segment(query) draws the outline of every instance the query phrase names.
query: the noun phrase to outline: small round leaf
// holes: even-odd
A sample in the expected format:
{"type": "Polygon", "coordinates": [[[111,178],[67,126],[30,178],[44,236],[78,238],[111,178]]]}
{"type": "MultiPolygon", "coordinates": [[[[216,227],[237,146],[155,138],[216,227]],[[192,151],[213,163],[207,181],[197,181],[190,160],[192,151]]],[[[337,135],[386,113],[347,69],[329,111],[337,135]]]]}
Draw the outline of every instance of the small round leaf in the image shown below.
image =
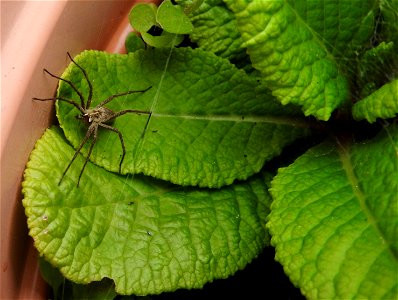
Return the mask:
{"type": "Polygon", "coordinates": [[[184,12],[181,6],[173,5],[170,0],[165,0],[159,7],[157,11],[156,20],[161,25],[163,29],[171,33],[182,34],[187,34],[193,32],[193,26],[191,22],[184,12]]]}
{"type": "Polygon", "coordinates": [[[152,26],[157,25],[156,20],[156,6],[153,4],[138,4],[132,8],[129,14],[129,21],[132,27],[136,30],[140,32],[147,32],[152,26]]]}

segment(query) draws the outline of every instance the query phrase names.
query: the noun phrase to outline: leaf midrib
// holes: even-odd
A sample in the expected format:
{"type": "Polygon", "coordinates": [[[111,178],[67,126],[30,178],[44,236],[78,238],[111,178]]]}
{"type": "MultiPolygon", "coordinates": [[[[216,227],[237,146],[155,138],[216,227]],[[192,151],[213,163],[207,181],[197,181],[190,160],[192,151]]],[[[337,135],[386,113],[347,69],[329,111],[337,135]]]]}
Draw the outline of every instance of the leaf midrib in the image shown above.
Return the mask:
{"type": "Polygon", "coordinates": [[[244,115],[246,114],[238,115],[204,115],[174,114],[152,113],[152,118],[178,118],[190,120],[218,121],[234,122],[261,123],[280,124],[306,128],[310,127],[309,122],[303,119],[295,119],[287,117],[260,116],[252,115],[244,115]]]}
{"type": "Polygon", "coordinates": [[[351,147],[351,143],[346,141],[344,142],[338,140],[338,152],[342,166],[347,176],[347,178],[352,188],[354,194],[359,204],[362,211],[365,215],[367,220],[381,238],[384,244],[389,246],[385,248],[387,248],[389,253],[395,260],[395,262],[398,262],[398,258],[393,252],[389,242],[383,233],[380,229],[374,215],[367,205],[366,202],[366,197],[360,187],[358,179],[354,171],[353,165],[351,160],[351,156],[349,152],[351,147]]]}

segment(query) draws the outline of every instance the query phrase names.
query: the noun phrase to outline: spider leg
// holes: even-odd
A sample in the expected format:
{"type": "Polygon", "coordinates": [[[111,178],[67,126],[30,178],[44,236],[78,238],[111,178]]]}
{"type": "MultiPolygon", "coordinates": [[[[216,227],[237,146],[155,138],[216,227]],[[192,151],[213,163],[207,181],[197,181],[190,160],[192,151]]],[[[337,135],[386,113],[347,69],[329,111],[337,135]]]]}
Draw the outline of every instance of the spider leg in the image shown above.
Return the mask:
{"type": "Polygon", "coordinates": [[[145,125],[141,135],[141,139],[143,140],[147,130],[152,114],[152,112],[150,112],[149,117],[148,117],[145,125]]]}
{"type": "Polygon", "coordinates": [[[145,114],[151,115],[152,113],[148,111],[134,110],[127,109],[127,110],[120,111],[116,113],[113,114],[112,119],[116,118],[127,113],[145,114]]]}
{"type": "Polygon", "coordinates": [[[98,125],[104,128],[112,131],[118,134],[121,143],[122,149],[122,156],[119,165],[119,172],[121,175],[121,168],[126,152],[123,137],[120,131],[116,128],[109,125],[103,123],[99,123],[98,125]]]}
{"type": "MultiPolygon", "coordinates": [[[[96,130],[95,126],[91,125],[88,130],[85,137],[84,138],[77,149],[68,165],[63,173],[58,185],[60,185],[65,175],[69,169],[75,159],[76,159],[82,148],[87,141],[96,130]]],[[[79,176],[79,180],[77,186],[79,185],[80,178],[84,167],[83,168],[79,176]]]]}
{"type": "Polygon", "coordinates": [[[78,178],[77,187],[79,187],[80,180],[87,163],[88,163],[89,159],[90,156],[93,148],[95,144],[97,139],[97,135],[98,127],[99,124],[95,125],[91,128],[93,128],[93,139],[91,144],[87,155],[85,161],[78,178]]]}
{"type": "Polygon", "coordinates": [[[84,109],[85,105],[84,102],[84,98],[82,94],[72,82],[68,80],[55,75],[51,73],[46,69],[43,69],[44,71],[52,77],[65,82],[69,84],[73,90],[77,93],[81,101],[81,105],[84,109]]]}
{"type": "Polygon", "coordinates": [[[119,97],[130,94],[137,93],[143,93],[153,87],[151,86],[143,90],[130,91],[117,94],[111,96],[100,103],[97,107],[99,107],[103,106],[111,101],[116,98],[119,97]]]}
{"type": "Polygon", "coordinates": [[[85,109],[88,109],[90,107],[92,99],[93,92],[93,88],[91,83],[85,70],[78,64],[74,61],[69,52],[67,52],[67,54],[72,62],[81,70],[88,84],[89,88],[89,93],[86,106],[85,109]]]}
{"type": "Polygon", "coordinates": [[[44,98],[35,98],[34,96],[33,100],[42,101],[54,101],[58,100],[60,101],[64,101],[68,103],[69,103],[77,108],[83,114],[85,113],[84,109],[77,103],[74,101],[70,99],[67,99],[62,97],[44,98]]]}
{"type": "Polygon", "coordinates": [[[143,139],[147,128],[149,124],[150,119],[152,115],[152,112],[137,110],[131,110],[127,109],[129,110],[125,110],[115,113],[114,114],[111,119],[114,119],[118,117],[127,113],[145,114],[148,114],[149,116],[147,120],[143,131],[141,137],[141,139],[143,139]]]}

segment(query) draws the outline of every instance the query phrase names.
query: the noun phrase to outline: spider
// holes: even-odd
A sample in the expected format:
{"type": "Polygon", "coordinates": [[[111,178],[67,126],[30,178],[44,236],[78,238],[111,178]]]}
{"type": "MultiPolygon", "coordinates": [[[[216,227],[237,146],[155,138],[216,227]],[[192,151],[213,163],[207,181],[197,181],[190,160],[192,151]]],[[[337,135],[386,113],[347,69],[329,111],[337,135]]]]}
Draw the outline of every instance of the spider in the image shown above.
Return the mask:
{"type": "Polygon", "coordinates": [[[69,52],[66,52],[69,58],[81,71],[88,84],[89,90],[87,100],[86,102],[83,95],[71,81],[57,76],[51,73],[46,69],[43,70],[52,77],[65,82],[77,93],[80,99],[80,104],[73,100],[61,97],[43,98],[33,98],[33,100],[44,101],[64,101],[76,107],[81,113],[77,118],[83,120],[88,128],[85,136],[81,142],[63,173],[58,185],[60,185],[65,175],[80,152],[82,148],[91,137],[93,138],[83,165],[78,178],[77,187],[79,187],[80,180],[87,163],[88,163],[92,150],[97,140],[98,134],[98,128],[101,127],[111,131],[117,133],[122,147],[122,154],[119,165],[119,173],[121,173],[121,168],[126,152],[123,137],[120,131],[116,128],[111,126],[110,123],[119,116],[129,113],[144,114],[151,116],[151,112],[139,110],[128,109],[117,112],[115,112],[104,106],[115,98],[135,93],[143,93],[150,89],[151,87],[141,90],[133,90],[112,95],[98,104],[95,108],[90,108],[93,92],[93,88],[86,72],[81,66],[74,61],[69,52]]]}

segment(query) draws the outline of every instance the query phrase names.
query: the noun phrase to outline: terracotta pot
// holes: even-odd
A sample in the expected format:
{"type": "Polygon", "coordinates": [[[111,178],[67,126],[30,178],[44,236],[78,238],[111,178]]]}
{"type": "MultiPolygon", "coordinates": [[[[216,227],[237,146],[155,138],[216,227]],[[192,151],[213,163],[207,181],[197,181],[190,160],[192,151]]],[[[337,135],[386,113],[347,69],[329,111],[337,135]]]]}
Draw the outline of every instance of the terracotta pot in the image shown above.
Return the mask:
{"type": "Polygon", "coordinates": [[[60,74],[69,63],[66,52],[69,51],[73,56],[85,49],[97,49],[112,52],[124,52],[124,38],[131,28],[128,24],[127,14],[135,1],[109,1],[6,1],[1,3],[2,14],[1,45],[2,80],[1,105],[1,279],[1,299],[46,299],[47,288],[39,274],[37,263],[37,253],[28,234],[24,212],[22,205],[21,184],[24,169],[31,151],[36,141],[53,120],[53,102],[33,102],[31,97],[47,97],[53,95],[57,85],[57,81],[43,73],[43,66],[55,74],[60,74]]]}

